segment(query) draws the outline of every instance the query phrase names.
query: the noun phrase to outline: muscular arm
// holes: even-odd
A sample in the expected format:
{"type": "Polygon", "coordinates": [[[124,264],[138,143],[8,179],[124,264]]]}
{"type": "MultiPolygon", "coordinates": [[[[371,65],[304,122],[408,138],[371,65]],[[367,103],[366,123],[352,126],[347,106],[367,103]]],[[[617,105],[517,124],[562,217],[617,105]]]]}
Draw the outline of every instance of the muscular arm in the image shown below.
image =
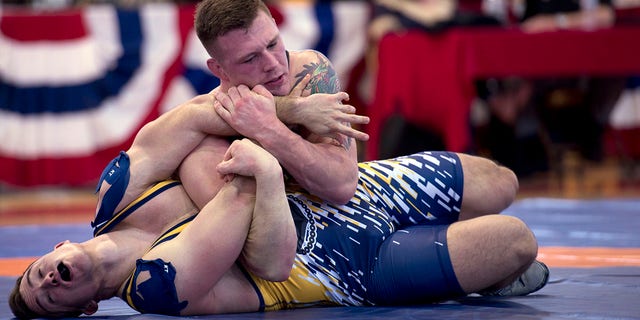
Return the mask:
{"type": "Polygon", "coordinates": [[[180,314],[185,315],[211,313],[247,311],[251,310],[246,301],[228,301],[230,296],[237,296],[236,289],[215,290],[219,281],[229,284],[228,272],[237,259],[244,261],[252,260],[252,264],[260,264],[253,270],[264,271],[260,276],[268,275],[274,280],[283,280],[287,278],[291,269],[295,252],[296,234],[285,196],[281,170],[275,158],[247,139],[233,142],[218,170],[230,180],[210,202],[204,207],[199,215],[174,240],[163,243],[150,251],[143,259],[153,259],[160,258],[167,262],[171,262],[176,269],[175,283],[179,301],[189,301],[188,305],[180,314]],[[265,229],[264,222],[280,230],[281,237],[271,240],[267,239],[265,245],[272,245],[271,250],[261,252],[248,256],[242,252],[244,246],[253,241],[252,234],[265,229]],[[273,270],[269,270],[265,263],[273,265],[269,260],[279,260],[279,265],[273,270]],[[289,221],[279,224],[279,217],[287,217],[289,221]],[[237,306],[250,309],[233,309],[237,306]]]}
{"type": "Polygon", "coordinates": [[[171,176],[185,157],[208,135],[216,135],[221,136],[231,134],[230,128],[217,115],[213,110],[214,99],[212,95],[201,95],[194,98],[164,114],[155,120],[145,125],[137,134],[131,147],[127,152],[132,157],[132,162],[145,163],[145,166],[139,168],[147,174],[144,178],[146,182],[151,183],[171,176]]]}
{"type": "Polygon", "coordinates": [[[215,296],[215,286],[223,280],[238,258],[247,236],[255,199],[255,184],[252,178],[237,178],[224,186],[216,196],[201,211],[196,217],[176,238],[155,247],[142,257],[146,260],[161,259],[167,263],[171,263],[176,271],[176,277],[174,282],[179,302],[188,301],[186,308],[180,311],[180,315],[206,314],[247,310],[232,310],[233,306],[221,303],[225,298],[215,296]]]}
{"type": "MultiPolygon", "coordinates": [[[[251,95],[244,94],[236,88],[231,88],[226,94],[218,92],[216,97],[220,104],[216,109],[223,119],[243,135],[256,141],[277,158],[285,169],[299,184],[310,192],[326,200],[338,203],[345,203],[353,196],[358,179],[357,152],[353,138],[339,135],[335,139],[310,133],[297,134],[293,132],[270,113],[275,112],[270,108],[259,107],[251,95]],[[257,110],[263,110],[264,114],[259,114],[257,110]]],[[[329,61],[319,53],[312,51],[298,54],[299,66],[291,68],[298,71],[296,78],[299,82],[309,75],[310,79],[307,86],[312,94],[324,92],[334,93],[339,91],[339,81],[329,61]]]]}
{"type": "Polygon", "coordinates": [[[231,173],[254,176],[256,183],[256,193],[255,206],[249,231],[240,259],[248,270],[261,278],[271,281],[283,281],[288,278],[296,252],[297,237],[293,220],[285,194],[282,170],[277,160],[266,151],[247,139],[233,142],[225,156],[225,160],[218,167],[218,171],[224,175],[231,173]]]}
{"type": "MultiPolygon", "coordinates": [[[[306,140],[291,136],[284,132],[274,132],[273,135],[264,135],[257,140],[262,146],[276,157],[287,171],[291,174],[300,185],[310,192],[326,200],[338,203],[346,203],[354,194],[358,178],[357,157],[357,148],[353,138],[342,135],[338,136],[334,139],[317,135],[312,133],[305,136],[306,140]]],[[[330,61],[320,53],[311,51],[304,54],[311,57],[296,75],[298,83],[309,75],[310,79],[306,87],[310,90],[311,94],[326,93],[337,93],[340,89],[339,79],[330,61]]]]}
{"type": "Polygon", "coordinates": [[[281,164],[294,179],[298,183],[309,192],[328,201],[339,203],[345,203],[352,198],[356,187],[358,171],[357,166],[357,151],[353,143],[342,144],[336,140],[323,137],[309,136],[306,141],[294,133],[279,127],[271,127],[269,131],[265,131],[254,137],[266,149],[279,159],[281,164]]]}
{"type": "MultiPolygon", "coordinates": [[[[120,210],[123,206],[127,205],[144,191],[152,184],[171,177],[182,161],[207,135],[226,135],[230,133],[229,127],[215,112],[212,107],[214,99],[213,95],[200,95],[182,104],[153,121],[146,124],[137,134],[132,145],[127,151],[130,161],[130,177],[126,192],[116,210],[120,210]]],[[[100,201],[110,188],[109,184],[105,180],[101,185],[99,197],[100,201]]]]}
{"type": "MultiPolygon", "coordinates": [[[[207,135],[219,136],[230,136],[238,133],[213,110],[213,106],[215,99],[213,94],[203,94],[196,97],[180,105],[147,124],[138,133],[131,147],[127,152],[132,159],[132,167],[139,168],[139,179],[135,181],[142,185],[147,185],[171,176],[186,156],[197,147],[207,135]]],[[[362,120],[359,116],[353,117],[347,115],[345,119],[362,120]]],[[[347,111],[352,109],[346,107],[347,111]]]]}

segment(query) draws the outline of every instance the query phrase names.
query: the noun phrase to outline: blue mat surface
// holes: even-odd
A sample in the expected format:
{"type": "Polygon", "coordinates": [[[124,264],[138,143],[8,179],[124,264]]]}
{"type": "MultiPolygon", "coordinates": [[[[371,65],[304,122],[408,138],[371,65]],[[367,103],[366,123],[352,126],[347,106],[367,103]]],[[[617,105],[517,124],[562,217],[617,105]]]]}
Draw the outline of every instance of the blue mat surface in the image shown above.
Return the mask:
{"type": "MultiPolygon", "coordinates": [[[[401,307],[347,307],[302,309],[286,311],[193,317],[197,319],[435,319],[443,320],[456,319],[640,319],[640,266],[625,267],[575,268],[551,267],[550,283],[539,292],[525,297],[491,298],[472,296],[463,299],[439,304],[401,307]]],[[[538,238],[541,246],[634,248],[640,248],[640,199],[594,200],[525,199],[519,201],[503,213],[520,217],[531,227],[538,238]]],[[[0,258],[35,256],[45,253],[61,240],[84,241],[92,235],[87,224],[16,226],[0,227],[0,258]]],[[[173,319],[173,317],[137,314],[118,298],[100,302],[100,310],[90,319],[173,319]]],[[[0,277],[0,300],[6,301],[16,277],[0,277]]],[[[12,315],[5,301],[0,309],[0,319],[11,319],[12,315]]]]}

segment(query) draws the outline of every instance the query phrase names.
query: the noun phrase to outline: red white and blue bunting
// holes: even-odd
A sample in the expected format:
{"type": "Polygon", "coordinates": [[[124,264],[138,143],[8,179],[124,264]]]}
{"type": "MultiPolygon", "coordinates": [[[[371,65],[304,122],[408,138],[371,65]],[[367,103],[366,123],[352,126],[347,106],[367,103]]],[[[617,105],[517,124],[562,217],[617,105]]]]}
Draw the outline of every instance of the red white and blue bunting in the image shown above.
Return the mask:
{"type": "MultiPolygon", "coordinates": [[[[0,18],[0,184],[25,187],[38,186],[82,186],[95,183],[102,169],[119,150],[127,149],[136,133],[144,124],[196,94],[208,92],[220,82],[206,70],[205,61],[207,57],[193,30],[193,6],[155,3],[132,9],[125,9],[107,5],[96,5],[54,12],[3,8],[0,18]]],[[[365,28],[370,10],[366,1],[317,2],[293,1],[277,8],[282,35],[289,49],[315,48],[330,56],[345,85],[351,68],[361,59],[365,46],[365,28]]]]}

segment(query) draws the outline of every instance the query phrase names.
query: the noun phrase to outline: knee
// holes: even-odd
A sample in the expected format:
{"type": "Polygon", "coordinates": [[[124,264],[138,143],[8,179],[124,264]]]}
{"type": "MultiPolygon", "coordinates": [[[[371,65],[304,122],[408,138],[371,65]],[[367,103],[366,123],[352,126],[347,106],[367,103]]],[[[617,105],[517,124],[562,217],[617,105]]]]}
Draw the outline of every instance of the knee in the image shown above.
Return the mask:
{"type": "Polygon", "coordinates": [[[510,244],[505,249],[516,261],[520,261],[522,265],[527,265],[534,261],[537,255],[538,249],[537,241],[532,231],[523,221],[518,218],[510,216],[500,216],[504,221],[504,226],[503,231],[505,229],[503,241],[510,244]]]}
{"type": "Polygon", "coordinates": [[[487,165],[487,176],[491,192],[493,200],[493,213],[498,213],[509,207],[515,200],[519,189],[519,183],[516,174],[510,169],[491,161],[491,163],[487,165]]]}
{"type": "Polygon", "coordinates": [[[500,211],[505,209],[511,205],[515,201],[519,188],[519,183],[518,179],[516,175],[512,170],[508,168],[494,163],[496,172],[496,179],[498,191],[502,195],[501,200],[501,205],[502,209],[500,211]]]}
{"type": "Polygon", "coordinates": [[[485,158],[467,155],[462,155],[461,157],[464,175],[464,190],[463,209],[477,215],[492,214],[498,213],[510,206],[516,198],[519,187],[518,179],[515,173],[510,169],[485,158]]]}

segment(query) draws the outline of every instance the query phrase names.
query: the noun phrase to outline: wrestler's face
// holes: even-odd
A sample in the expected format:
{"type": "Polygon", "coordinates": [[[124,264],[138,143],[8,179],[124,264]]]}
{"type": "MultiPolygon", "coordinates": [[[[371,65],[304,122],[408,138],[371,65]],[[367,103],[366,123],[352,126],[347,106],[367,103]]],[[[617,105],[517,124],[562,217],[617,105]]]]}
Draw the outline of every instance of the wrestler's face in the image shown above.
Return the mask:
{"type": "Polygon", "coordinates": [[[24,273],[19,290],[30,309],[42,315],[56,316],[64,313],[80,311],[90,314],[97,310],[97,303],[93,300],[98,290],[98,283],[92,278],[92,261],[80,245],[66,241],[58,244],[53,251],[36,260],[24,273]]]}
{"type": "Polygon", "coordinates": [[[209,69],[226,85],[233,86],[244,84],[251,88],[258,84],[262,85],[274,95],[283,96],[289,93],[291,86],[291,81],[289,77],[289,66],[284,45],[275,21],[261,10],[248,30],[240,29],[234,30],[218,38],[215,42],[215,56],[207,61],[209,69]]]}

